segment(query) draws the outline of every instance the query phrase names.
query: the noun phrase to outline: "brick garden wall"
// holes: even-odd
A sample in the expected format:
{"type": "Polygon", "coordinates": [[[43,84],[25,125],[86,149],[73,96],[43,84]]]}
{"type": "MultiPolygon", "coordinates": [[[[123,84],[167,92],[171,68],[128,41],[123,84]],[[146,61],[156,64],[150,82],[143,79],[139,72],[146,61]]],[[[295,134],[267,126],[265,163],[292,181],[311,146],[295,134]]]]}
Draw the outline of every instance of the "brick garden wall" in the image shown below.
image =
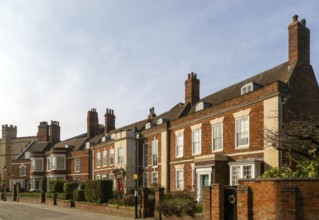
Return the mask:
{"type": "MultiPolygon", "coordinates": [[[[278,178],[274,179],[264,179],[240,180],[237,190],[237,219],[252,219],[256,220],[267,219],[288,219],[292,220],[297,219],[319,219],[319,178],[307,178],[285,179],[278,178]]],[[[225,187],[215,184],[210,187],[206,187],[204,190],[204,195],[203,208],[205,219],[223,219],[224,211],[223,207],[224,196],[223,192],[225,187]]]]}

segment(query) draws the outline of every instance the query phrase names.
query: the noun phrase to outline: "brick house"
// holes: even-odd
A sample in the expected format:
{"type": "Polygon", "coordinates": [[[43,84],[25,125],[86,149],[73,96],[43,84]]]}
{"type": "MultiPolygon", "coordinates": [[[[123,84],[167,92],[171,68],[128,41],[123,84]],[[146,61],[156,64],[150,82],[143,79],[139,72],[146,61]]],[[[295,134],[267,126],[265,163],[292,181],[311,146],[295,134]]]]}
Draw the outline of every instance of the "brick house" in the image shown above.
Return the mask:
{"type": "Polygon", "coordinates": [[[198,202],[202,199],[201,188],[212,183],[221,183],[225,185],[237,185],[239,178],[253,178],[258,176],[265,170],[272,167],[284,166],[285,162],[281,153],[268,144],[264,137],[270,129],[272,131],[280,129],[283,122],[287,122],[318,111],[319,97],[319,88],[310,63],[310,33],[305,20],[298,21],[298,17],[294,16],[293,21],[289,26],[289,57],[288,61],[222,90],[203,98],[199,98],[199,81],[194,73],[189,74],[185,84],[185,105],[189,110],[186,115],[170,123],[170,191],[185,189],[190,189],[194,191],[198,202]]]}
{"type": "Polygon", "coordinates": [[[54,180],[61,180],[74,181],[80,183],[91,178],[92,170],[91,161],[92,147],[100,141],[104,127],[91,122],[98,120],[96,110],[92,109],[88,114],[87,133],[82,134],[72,138],[60,142],[60,129],[59,122],[51,121],[51,126],[46,122],[40,122],[40,125],[38,126],[37,141],[32,141],[20,155],[14,160],[12,160],[12,174],[10,178],[10,189],[12,189],[15,183],[20,183],[23,189],[28,190],[39,190],[39,186],[40,180],[43,176],[47,176],[47,181],[54,180]]]}

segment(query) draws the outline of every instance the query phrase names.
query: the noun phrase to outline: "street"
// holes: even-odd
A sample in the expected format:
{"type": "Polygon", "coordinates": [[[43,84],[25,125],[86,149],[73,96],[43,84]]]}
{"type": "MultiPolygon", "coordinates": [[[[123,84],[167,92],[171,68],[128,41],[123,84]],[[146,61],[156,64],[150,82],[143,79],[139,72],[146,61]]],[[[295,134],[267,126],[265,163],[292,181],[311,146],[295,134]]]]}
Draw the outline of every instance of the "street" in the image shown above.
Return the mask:
{"type": "Polygon", "coordinates": [[[84,219],[95,220],[103,219],[116,220],[121,220],[132,219],[135,217],[128,218],[99,213],[84,211],[72,208],[62,208],[54,206],[47,205],[41,204],[31,204],[14,202],[6,201],[0,201],[0,219],[3,220],[50,220],[50,219],[69,220],[73,219],[80,220],[84,219]]]}

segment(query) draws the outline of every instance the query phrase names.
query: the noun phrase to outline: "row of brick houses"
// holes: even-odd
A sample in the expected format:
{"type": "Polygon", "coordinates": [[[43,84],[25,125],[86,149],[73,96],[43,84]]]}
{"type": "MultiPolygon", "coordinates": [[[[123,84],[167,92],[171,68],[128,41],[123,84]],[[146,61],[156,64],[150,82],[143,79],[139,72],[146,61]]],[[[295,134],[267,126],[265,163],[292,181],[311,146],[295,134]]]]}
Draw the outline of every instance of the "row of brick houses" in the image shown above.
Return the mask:
{"type": "Polygon", "coordinates": [[[36,191],[39,187],[39,180],[43,175],[50,179],[61,179],[82,182],[87,179],[110,179],[114,181],[113,188],[120,193],[124,193],[135,187],[133,177],[138,167],[138,187],[164,187],[168,193],[179,190],[193,191],[197,201],[202,201],[202,187],[215,183],[220,183],[226,185],[237,185],[238,179],[257,177],[271,167],[285,166],[285,161],[281,152],[270,146],[265,139],[268,131],[275,131],[281,129],[282,124],[295,119],[301,119],[307,114],[318,112],[319,96],[319,89],[314,73],[310,64],[310,31],[306,26],[306,20],[298,21],[298,17],[294,15],[292,23],[288,26],[289,42],[289,54],[288,61],[224,89],[202,98],[200,96],[200,81],[195,73],[188,74],[185,84],[185,103],[178,103],[168,111],[157,115],[154,108],[150,109],[149,114],[145,119],[120,128],[115,128],[115,117],[113,109],[106,109],[104,126],[99,124],[97,111],[93,109],[88,111],[87,122],[87,133],[60,142],[60,128],[58,122],[52,121],[50,126],[47,122],[41,122],[38,128],[38,134],[26,147],[11,164],[10,186],[19,181],[25,189],[36,191]]]}

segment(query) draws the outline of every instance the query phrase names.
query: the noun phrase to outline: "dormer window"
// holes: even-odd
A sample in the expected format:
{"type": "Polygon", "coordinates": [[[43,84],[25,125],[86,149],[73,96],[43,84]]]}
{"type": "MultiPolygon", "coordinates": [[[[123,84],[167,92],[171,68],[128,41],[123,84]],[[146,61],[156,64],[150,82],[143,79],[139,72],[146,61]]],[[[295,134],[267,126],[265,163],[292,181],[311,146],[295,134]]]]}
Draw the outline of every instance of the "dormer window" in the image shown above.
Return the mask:
{"type": "Polygon", "coordinates": [[[115,140],[116,134],[112,134],[111,137],[112,140],[115,140]]]}
{"type": "Polygon", "coordinates": [[[195,111],[197,112],[200,111],[209,107],[211,105],[209,103],[202,102],[198,103],[195,107],[195,111]]]}
{"type": "Polygon", "coordinates": [[[145,129],[149,129],[155,126],[153,125],[155,124],[153,124],[150,122],[145,125],[145,129]]]}
{"type": "Polygon", "coordinates": [[[157,125],[163,124],[163,120],[164,122],[163,118],[161,118],[157,120],[157,125]]]}
{"type": "Polygon", "coordinates": [[[241,95],[243,95],[253,91],[254,85],[253,87],[253,83],[249,83],[247,84],[243,86],[242,85],[241,91],[241,95]]]}
{"type": "Polygon", "coordinates": [[[204,109],[204,104],[205,103],[201,102],[197,104],[195,108],[195,110],[196,112],[204,109]]]}

